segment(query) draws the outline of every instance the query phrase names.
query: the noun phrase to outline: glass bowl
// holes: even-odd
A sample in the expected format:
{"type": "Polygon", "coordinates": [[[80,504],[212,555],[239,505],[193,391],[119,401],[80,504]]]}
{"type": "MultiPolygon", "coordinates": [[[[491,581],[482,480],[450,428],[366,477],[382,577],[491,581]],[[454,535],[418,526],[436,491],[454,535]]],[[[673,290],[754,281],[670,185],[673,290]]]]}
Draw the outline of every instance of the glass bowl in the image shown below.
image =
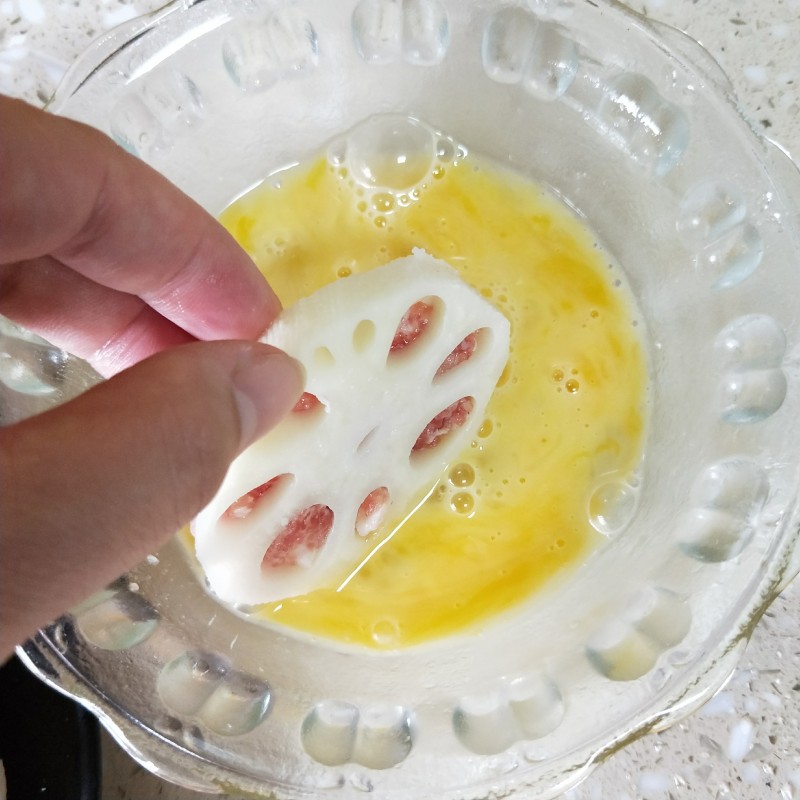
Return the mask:
{"type": "MultiPolygon", "coordinates": [[[[250,623],[212,599],[176,541],[25,643],[19,653],[39,676],[91,709],[132,756],[156,774],[192,789],[282,798],[379,796],[389,798],[554,797],[581,779],[598,762],[645,732],[665,727],[695,709],[725,682],[762,611],[798,569],[800,439],[797,359],[800,231],[800,178],[784,152],[757,135],[740,113],[721,70],[696,43],[615,3],[569,0],[464,3],[457,0],[179,0],[102,38],[72,67],[50,110],[93,124],[152,165],[214,213],[276,169],[311,156],[336,137],[377,119],[390,139],[414,142],[414,118],[549,188],[582,216],[624,272],[643,319],[651,373],[649,421],[639,485],[607,485],[606,542],[564,579],[555,581],[522,608],[478,632],[397,651],[366,652],[250,623]]],[[[97,379],[87,365],[4,322],[0,371],[2,421],[6,424],[74,395],[97,379]]]]}

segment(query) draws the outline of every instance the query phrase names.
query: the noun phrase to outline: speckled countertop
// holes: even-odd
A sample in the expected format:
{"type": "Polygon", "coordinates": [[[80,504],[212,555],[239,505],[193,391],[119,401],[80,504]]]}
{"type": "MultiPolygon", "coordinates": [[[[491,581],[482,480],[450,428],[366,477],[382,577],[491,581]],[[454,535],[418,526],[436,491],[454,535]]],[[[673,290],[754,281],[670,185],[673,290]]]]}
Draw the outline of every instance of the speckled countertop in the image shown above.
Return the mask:
{"type": "MultiPolygon", "coordinates": [[[[586,782],[566,795],[566,800],[786,800],[800,797],[800,586],[796,581],[775,603],[757,627],[744,659],[726,687],[697,714],[667,731],[641,739],[597,769],[586,782]]],[[[746,113],[795,156],[800,157],[800,0],[653,0],[630,5],[652,17],[683,29],[707,47],[728,74],[746,113]]],[[[37,105],[46,101],[73,59],[94,37],[113,26],[163,4],[160,0],[0,0],[0,92],[24,98],[37,105]]],[[[161,782],[132,761],[109,737],[104,735],[103,800],[188,800],[205,797],[161,782]]]]}

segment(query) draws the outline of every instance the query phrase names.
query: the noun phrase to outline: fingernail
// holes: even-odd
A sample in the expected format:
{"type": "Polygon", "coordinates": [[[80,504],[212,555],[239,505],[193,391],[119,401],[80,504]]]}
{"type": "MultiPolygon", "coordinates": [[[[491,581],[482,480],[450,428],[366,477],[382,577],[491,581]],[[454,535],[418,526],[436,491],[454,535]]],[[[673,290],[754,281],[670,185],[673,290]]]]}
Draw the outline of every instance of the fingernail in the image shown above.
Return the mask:
{"type": "Polygon", "coordinates": [[[244,449],[278,423],[293,407],[303,390],[305,379],[304,369],[298,361],[281,352],[263,345],[256,345],[243,356],[237,364],[232,377],[234,393],[239,413],[241,430],[240,449],[244,449]]]}

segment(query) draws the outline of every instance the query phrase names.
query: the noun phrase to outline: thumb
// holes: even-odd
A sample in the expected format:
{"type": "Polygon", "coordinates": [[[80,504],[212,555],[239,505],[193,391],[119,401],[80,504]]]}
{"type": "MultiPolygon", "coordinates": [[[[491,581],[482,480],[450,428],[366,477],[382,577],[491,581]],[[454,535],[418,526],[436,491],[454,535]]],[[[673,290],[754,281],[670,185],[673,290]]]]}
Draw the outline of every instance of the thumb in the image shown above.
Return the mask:
{"type": "Polygon", "coordinates": [[[178,347],[149,358],[62,406],[0,431],[0,661],[22,638],[144,558],[199,511],[212,498],[233,458],[247,445],[279,421],[292,407],[302,390],[302,369],[295,361],[270,346],[248,342],[206,342],[178,347]]]}

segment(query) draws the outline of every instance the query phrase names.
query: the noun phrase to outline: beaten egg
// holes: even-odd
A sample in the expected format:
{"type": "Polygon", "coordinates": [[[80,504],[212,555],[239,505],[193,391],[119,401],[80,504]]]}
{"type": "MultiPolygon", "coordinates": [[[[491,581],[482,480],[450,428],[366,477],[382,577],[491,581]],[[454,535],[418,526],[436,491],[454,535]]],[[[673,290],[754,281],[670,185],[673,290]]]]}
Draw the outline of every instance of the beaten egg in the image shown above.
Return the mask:
{"type": "Polygon", "coordinates": [[[221,216],[222,222],[251,255],[286,307],[324,285],[407,255],[417,247],[446,262],[506,316],[511,324],[510,356],[474,441],[451,463],[425,501],[403,520],[393,520],[371,537],[366,555],[329,586],[256,608],[253,614],[265,621],[335,641],[381,649],[404,647],[488,625],[500,614],[513,612],[549,582],[575,568],[602,542],[609,486],[634,486],[642,452],[647,403],[647,369],[639,319],[620,272],[583,222],[556,198],[531,181],[462,149],[437,162],[409,192],[391,192],[359,183],[345,165],[325,154],[278,172],[235,201],[221,216]]]}

